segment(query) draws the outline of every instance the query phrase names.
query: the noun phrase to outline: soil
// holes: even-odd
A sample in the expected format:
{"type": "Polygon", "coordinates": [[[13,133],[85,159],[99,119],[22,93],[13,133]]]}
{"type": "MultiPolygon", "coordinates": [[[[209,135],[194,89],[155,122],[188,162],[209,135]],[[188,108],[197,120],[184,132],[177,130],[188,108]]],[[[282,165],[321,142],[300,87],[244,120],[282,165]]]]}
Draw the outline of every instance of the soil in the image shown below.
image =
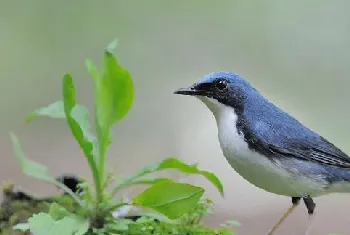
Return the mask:
{"type": "Polygon", "coordinates": [[[29,217],[33,214],[41,212],[47,212],[49,207],[49,203],[52,199],[43,199],[41,200],[33,198],[25,193],[20,191],[14,191],[14,185],[6,185],[3,189],[4,199],[1,204],[0,211],[0,234],[5,235],[23,235],[27,234],[27,233],[11,229],[15,224],[26,222],[29,217]]]}

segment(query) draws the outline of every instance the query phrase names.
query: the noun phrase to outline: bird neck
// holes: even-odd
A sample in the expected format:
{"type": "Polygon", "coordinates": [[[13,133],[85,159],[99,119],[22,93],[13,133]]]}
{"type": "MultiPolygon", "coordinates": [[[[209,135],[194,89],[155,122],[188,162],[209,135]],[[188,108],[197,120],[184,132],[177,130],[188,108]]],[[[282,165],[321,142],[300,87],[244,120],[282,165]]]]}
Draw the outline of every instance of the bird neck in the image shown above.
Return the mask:
{"type": "Polygon", "coordinates": [[[220,126],[222,129],[224,126],[229,129],[235,128],[237,123],[238,118],[237,114],[233,108],[227,105],[221,103],[213,99],[205,97],[198,97],[210,110],[213,114],[216,120],[218,127],[220,126]]]}

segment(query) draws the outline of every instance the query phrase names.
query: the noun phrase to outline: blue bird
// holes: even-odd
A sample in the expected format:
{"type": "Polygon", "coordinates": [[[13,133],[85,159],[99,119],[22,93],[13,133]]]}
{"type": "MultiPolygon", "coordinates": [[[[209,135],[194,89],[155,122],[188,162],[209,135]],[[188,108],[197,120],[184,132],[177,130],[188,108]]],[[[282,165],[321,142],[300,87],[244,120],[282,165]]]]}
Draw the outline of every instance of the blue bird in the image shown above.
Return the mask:
{"type": "Polygon", "coordinates": [[[246,80],[233,72],[216,72],[207,75],[189,87],[176,90],[174,94],[188,95],[197,97],[210,109],[216,120],[218,131],[218,137],[223,154],[228,162],[236,172],[252,184],[262,189],[275,194],[291,197],[292,205],[273,227],[269,230],[268,235],[274,234],[283,221],[289,216],[299,203],[302,198],[309,214],[309,222],[304,234],[309,234],[316,205],[312,198],[326,194],[350,192],[350,158],[341,150],[321,136],[313,131],[266,99],[246,80]]]}

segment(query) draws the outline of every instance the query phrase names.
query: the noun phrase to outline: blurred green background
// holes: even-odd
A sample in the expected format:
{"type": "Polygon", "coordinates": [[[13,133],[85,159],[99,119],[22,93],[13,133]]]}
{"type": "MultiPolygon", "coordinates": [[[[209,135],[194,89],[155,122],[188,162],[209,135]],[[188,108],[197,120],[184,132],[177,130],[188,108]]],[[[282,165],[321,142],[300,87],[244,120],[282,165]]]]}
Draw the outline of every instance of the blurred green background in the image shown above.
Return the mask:
{"type": "MultiPolygon", "coordinates": [[[[215,216],[207,220],[210,224],[217,225],[227,219],[236,219],[243,224],[236,230],[242,235],[263,234],[291,204],[290,198],[273,195],[256,188],[240,178],[228,165],[219,148],[215,121],[209,111],[196,99],[171,94],[176,88],[189,85],[207,73],[219,70],[232,70],[242,75],[272,101],[292,114],[344,150],[349,153],[348,138],[350,134],[349,77],[350,47],[350,0],[329,1],[325,0],[265,1],[211,1],[207,0],[177,1],[152,0],[146,1],[49,1],[45,0],[11,1],[0,0],[0,74],[1,82],[0,105],[1,153],[0,180],[14,180],[19,187],[39,196],[55,192],[54,187],[23,176],[14,157],[7,132],[11,130],[18,135],[28,156],[49,165],[53,174],[72,172],[90,178],[86,163],[63,121],[44,119],[37,120],[28,126],[24,121],[26,115],[34,109],[60,99],[61,78],[64,72],[71,72],[76,83],[79,101],[92,108],[92,82],[85,69],[84,60],[90,58],[100,64],[104,47],[115,38],[119,39],[117,56],[123,66],[130,70],[134,78],[136,91],[135,103],[131,112],[114,130],[115,141],[110,150],[110,165],[118,175],[125,175],[140,168],[146,163],[170,156],[176,156],[189,162],[198,162],[201,167],[213,171],[222,179],[226,189],[226,195],[223,200],[212,186],[207,184],[200,177],[191,178],[192,182],[203,184],[208,188],[208,195],[217,202],[215,216]]],[[[316,199],[317,210],[312,234],[350,233],[349,195],[332,195],[316,199]]],[[[303,205],[283,224],[278,234],[290,235],[303,232],[307,223],[306,210],[303,205]]]]}

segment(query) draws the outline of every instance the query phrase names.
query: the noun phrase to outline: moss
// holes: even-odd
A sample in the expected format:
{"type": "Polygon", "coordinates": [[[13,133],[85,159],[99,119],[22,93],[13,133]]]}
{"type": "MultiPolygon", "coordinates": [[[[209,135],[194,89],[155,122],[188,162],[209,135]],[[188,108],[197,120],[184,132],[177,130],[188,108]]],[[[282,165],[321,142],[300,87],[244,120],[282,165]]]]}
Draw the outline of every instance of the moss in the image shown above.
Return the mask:
{"type": "MultiPolygon", "coordinates": [[[[206,203],[202,204],[200,203],[195,211],[191,211],[187,216],[184,216],[180,224],[169,224],[164,222],[160,222],[147,217],[140,217],[126,220],[129,228],[125,230],[120,229],[121,220],[108,219],[108,223],[103,227],[106,229],[94,230],[90,231],[88,235],[101,234],[105,234],[106,230],[113,230],[117,232],[121,235],[203,235],[233,235],[233,233],[225,228],[219,229],[215,229],[207,227],[199,222],[195,217],[199,218],[208,213],[206,210],[206,203]]],[[[78,207],[70,197],[66,195],[58,196],[60,197],[38,199],[19,191],[15,192],[13,189],[13,185],[6,185],[3,189],[4,198],[5,198],[1,205],[0,212],[0,235],[28,235],[28,233],[13,230],[12,227],[19,223],[26,222],[29,217],[33,214],[41,212],[48,212],[51,202],[57,202],[71,212],[77,212],[78,207]]]]}
{"type": "Polygon", "coordinates": [[[118,234],[125,235],[184,235],[234,235],[231,231],[224,229],[216,229],[210,228],[200,224],[193,225],[173,224],[169,224],[161,222],[157,222],[151,219],[147,218],[142,218],[135,222],[130,222],[128,231],[119,231],[118,234]]]}
{"type": "Polygon", "coordinates": [[[187,213],[181,217],[178,224],[171,224],[153,219],[148,217],[141,217],[133,218],[133,220],[116,220],[112,218],[106,218],[107,223],[105,224],[104,228],[97,230],[93,230],[96,232],[93,234],[107,234],[130,235],[234,235],[234,233],[227,228],[214,228],[208,227],[201,223],[201,218],[208,215],[212,214],[211,207],[213,201],[206,199],[199,202],[196,207],[193,208],[187,213]]]}
{"type": "Polygon", "coordinates": [[[14,187],[13,184],[7,184],[3,186],[3,191],[4,199],[1,204],[0,211],[0,235],[22,235],[27,234],[19,231],[13,231],[12,227],[16,224],[26,222],[29,217],[34,214],[41,212],[48,212],[51,203],[55,201],[58,202],[65,207],[70,211],[74,211],[75,206],[73,201],[68,195],[64,195],[57,197],[38,199],[26,194],[26,193],[19,191],[14,191],[14,187]]]}
{"type": "Polygon", "coordinates": [[[6,203],[2,203],[0,210],[0,234],[5,235],[15,235],[26,234],[17,231],[13,231],[12,228],[17,223],[25,222],[32,214],[48,210],[48,206],[45,202],[39,203],[35,203],[28,201],[21,201],[16,200],[6,203]]]}

